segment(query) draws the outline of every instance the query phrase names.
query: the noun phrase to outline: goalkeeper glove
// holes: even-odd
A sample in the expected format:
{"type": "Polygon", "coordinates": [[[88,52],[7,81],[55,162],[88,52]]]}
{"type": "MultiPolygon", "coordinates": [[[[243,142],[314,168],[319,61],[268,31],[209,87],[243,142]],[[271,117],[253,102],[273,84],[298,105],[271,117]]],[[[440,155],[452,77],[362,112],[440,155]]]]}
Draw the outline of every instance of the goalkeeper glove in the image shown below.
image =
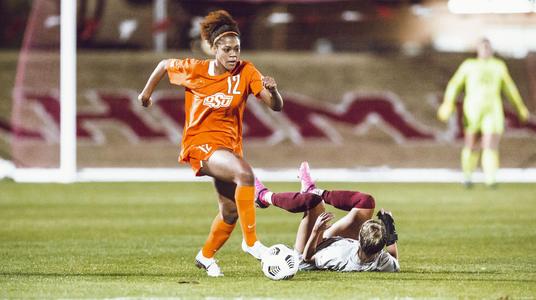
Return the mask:
{"type": "Polygon", "coordinates": [[[439,108],[437,112],[437,115],[438,119],[444,122],[447,122],[449,118],[453,111],[453,105],[445,103],[443,103],[439,108]]]}
{"type": "Polygon", "coordinates": [[[386,237],[386,246],[389,246],[393,244],[398,240],[398,236],[396,232],[395,223],[394,225],[394,220],[391,215],[382,210],[377,213],[377,217],[381,220],[385,227],[387,236],[386,237]]]}

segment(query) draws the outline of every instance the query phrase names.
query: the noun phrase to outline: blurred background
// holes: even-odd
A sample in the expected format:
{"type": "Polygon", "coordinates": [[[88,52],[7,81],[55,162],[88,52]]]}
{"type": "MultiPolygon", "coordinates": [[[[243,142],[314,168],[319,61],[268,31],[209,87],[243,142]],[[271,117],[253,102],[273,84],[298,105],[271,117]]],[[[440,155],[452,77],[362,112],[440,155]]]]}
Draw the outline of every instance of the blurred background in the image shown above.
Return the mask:
{"type": "MultiPolygon", "coordinates": [[[[178,167],[177,158],[184,117],[182,88],[171,86],[165,79],[159,86],[153,107],[147,111],[137,104],[136,97],[160,59],[180,57],[210,58],[202,51],[198,22],[210,11],[224,8],[234,16],[241,30],[242,58],[253,62],[262,73],[275,77],[285,100],[284,112],[270,112],[250,98],[245,118],[245,156],[252,165],[259,168],[284,168],[296,166],[303,160],[309,160],[314,167],[333,168],[387,167],[392,168],[458,168],[462,141],[460,112],[447,125],[437,121],[435,114],[448,81],[463,60],[474,55],[476,41],[484,37],[489,39],[498,56],[505,60],[527,106],[532,113],[536,108],[536,6],[533,0],[354,0],[236,0],[231,1],[127,0],[78,0],[77,5],[77,127],[77,163],[79,168],[126,167],[178,167]]],[[[0,0],[0,158],[11,161],[20,167],[38,167],[53,168],[59,166],[59,80],[60,0],[0,0]]],[[[536,121],[533,117],[527,124],[520,124],[512,107],[506,102],[507,128],[501,146],[501,165],[510,168],[536,168],[536,121]]]]}

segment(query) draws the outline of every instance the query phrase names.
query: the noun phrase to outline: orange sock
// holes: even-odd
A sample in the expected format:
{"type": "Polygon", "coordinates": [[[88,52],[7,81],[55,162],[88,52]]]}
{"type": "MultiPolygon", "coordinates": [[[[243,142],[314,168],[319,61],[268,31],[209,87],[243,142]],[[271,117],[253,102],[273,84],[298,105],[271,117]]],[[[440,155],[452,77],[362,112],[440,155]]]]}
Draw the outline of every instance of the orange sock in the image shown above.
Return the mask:
{"type": "Polygon", "coordinates": [[[204,257],[208,258],[212,258],[215,254],[223,245],[227,241],[231,234],[236,224],[229,224],[225,223],[220,213],[218,213],[213,222],[211,228],[209,235],[202,249],[202,253],[204,257]]]}
{"type": "Polygon", "coordinates": [[[254,203],[254,196],[255,190],[253,186],[237,186],[235,193],[235,199],[236,203],[241,226],[244,240],[248,246],[252,246],[257,241],[256,230],[256,215],[254,203]]]}

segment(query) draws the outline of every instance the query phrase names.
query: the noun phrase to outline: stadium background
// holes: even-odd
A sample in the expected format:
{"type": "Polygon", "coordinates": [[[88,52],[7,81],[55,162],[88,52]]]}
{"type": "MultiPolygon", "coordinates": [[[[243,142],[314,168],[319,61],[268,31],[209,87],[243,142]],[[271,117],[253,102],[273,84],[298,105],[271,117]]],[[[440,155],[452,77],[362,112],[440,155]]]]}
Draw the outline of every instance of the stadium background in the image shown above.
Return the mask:
{"type": "MultiPolygon", "coordinates": [[[[463,59],[473,55],[472,48],[478,38],[488,35],[504,59],[530,111],[536,107],[535,55],[530,53],[530,44],[505,47],[505,34],[492,28],[518,28],[536,23],[532,16],[491,16],[472,18],[449,14],[444,1],[167,1],[167,17],[156,22],[153,17],[153,1],[96,1],[79,1],[78,31],[78,167],[177,167],[176,159],[180,137],[182,91],[164,82],[159,85],[156,105],[146,112],[136,106],[135,97],[159,59],[171,57],[206,57],[200,48],[195,24],[199,17],[216,8],[228,9],[236,18],[242,30],[243,58],[252,60],[263,73],[275,77],[287,102],[283,114],[270,113],[250,101],[246,119],[246,157],[257,168],[279,168],[296,165],[307,159],[316,167],[351,168],[387,166],[409,168],[458,168],[460,143],[459,119],[446,126],[435,119],[435,112],[449,78],[463,59]],[[166,48],[155,49],[154,35],[166,33],[166,48]],[[476,30],[464,30],[468,26],[476,30]]],[[[59,162],[59,104],[58,99],[59,73],[59,3],[49,0],[30,1],[2,1],[2,19],[5,24],[1,42],[0,62],[2,66],[0,117],[0,155],[22,167],[56,167],[59,162]]],[[[501,163],[503,167],[524,168],[536,167],[536,123],[534,119],[526,125],[519,125],[507,103],[509,109],[506,134],[501,145],[501,163]]]]}

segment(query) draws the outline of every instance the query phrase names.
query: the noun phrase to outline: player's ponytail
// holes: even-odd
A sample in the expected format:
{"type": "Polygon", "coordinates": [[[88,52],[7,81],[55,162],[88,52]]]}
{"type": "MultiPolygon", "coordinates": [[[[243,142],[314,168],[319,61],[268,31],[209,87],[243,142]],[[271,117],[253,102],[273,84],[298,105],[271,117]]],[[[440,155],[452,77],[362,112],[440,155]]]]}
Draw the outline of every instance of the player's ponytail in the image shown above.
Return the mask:
{"type": "Polygon", "coordinates": [[[238,36],[240,36],[240,32],[237,24],[232,17],[227,11],[223,10],[219,10],[211,12],[205,17],[201,23],[201,37],[208,42],[211,47],[215,45],[220,38],[226,35],[231,34],[238,36]]]}

